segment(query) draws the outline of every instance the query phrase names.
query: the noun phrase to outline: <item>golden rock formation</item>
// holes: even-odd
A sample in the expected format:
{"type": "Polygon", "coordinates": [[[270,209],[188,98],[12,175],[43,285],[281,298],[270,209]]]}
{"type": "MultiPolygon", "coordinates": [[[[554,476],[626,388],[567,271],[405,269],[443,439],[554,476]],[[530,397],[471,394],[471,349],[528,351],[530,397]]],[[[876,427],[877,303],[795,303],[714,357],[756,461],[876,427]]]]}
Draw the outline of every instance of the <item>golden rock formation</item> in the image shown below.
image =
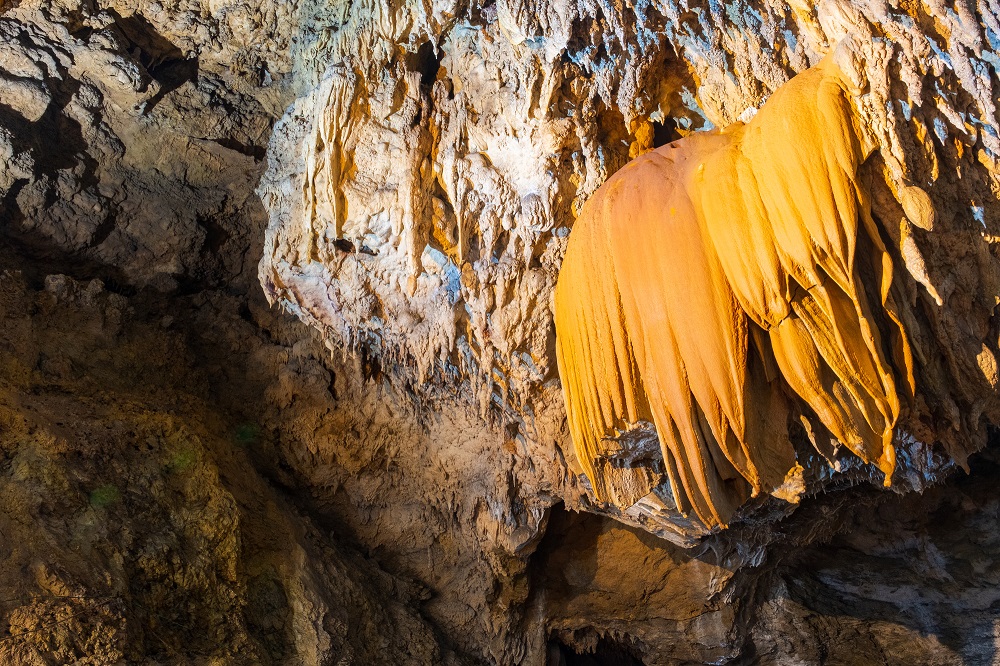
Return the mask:
{"type": "Polygon", "coordinates": [[[890,290],[893,268],[857,174],[868,153],[849,98],[850,83],[830,57],[779,88],[749,123],[687,137],[633,160],[595,193],[575,224],[555,291],[558,360],[576,452],[600,500],[609,492],[597,462],[614,453],[618,437],[642,421],[654,423],[678,509],[695,514],[707,527],[724,526],[749,495],[777,490],[798,463],[787,432],[791,410],[798,410],[865,461],[877,463],[888,485],[896,464],[892,433],[900,411],[899,388],[913,392],[912,362],[908,342],[890,290]]]}

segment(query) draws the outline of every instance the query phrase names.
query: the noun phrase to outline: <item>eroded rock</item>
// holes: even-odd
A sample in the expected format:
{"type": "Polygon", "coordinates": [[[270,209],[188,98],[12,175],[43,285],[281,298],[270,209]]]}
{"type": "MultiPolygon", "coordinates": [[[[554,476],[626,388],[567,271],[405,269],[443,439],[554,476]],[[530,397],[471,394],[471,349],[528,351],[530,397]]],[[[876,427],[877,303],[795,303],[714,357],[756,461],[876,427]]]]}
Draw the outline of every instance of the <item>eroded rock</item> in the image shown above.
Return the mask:
{"type": "MultiPolygon", "coordinates": [[[[987,588],[993,545],[978,526],[990,524],[995,470],[970,458],[972,491],[946,476],[986,439],[996,385],[996,11],[990,3],[565,2],[423,3],[136,0],[0,0],[0,77],[17,83],[0,103],[0,192],[4,269],[24,269],[26,285],[5,281],[4,449],[19,468],[2,467],[2,492],[31,500],[2,512],[13,534],[4,585],[32,598],[3,606],[1,645],[27,660],[217,659],[240,664],[237,645],[255,662],[541,663],[587,652],[654,663],[823,660],[898,663],[987,659],[995,613],[987,588]],[[857,113],[877,150],[860,172],[916,320],[911,344],[926,378],[900,440],[897,490],[922,490],[939,505],[877,489],[882,475],[848,455],[806,463],[777,493],[802,502],[752,500],[722,534],[678,519],[669,490],[653,473],[628,483],[612,502],[596,504],[570,442],[555,364],[550,296],[571,228],[583,202],[629,159],[688,133],[750,120],[774,90],[821,59],[837,43],[846,44],[841,67],[859,88],[857,113]],[[263,244],[263,286],[311,327],[269,310],[252,283],[263,244]],[[867,579],[829,559],[828,541],[837,556],[862,558],[867,579]],[[14,633],[59,618],[65,625],[11,642],[14,633]],[[902,581],[917,591],[871,605],[902,581]],[[183,473],[169,463],[188,448],[197,455],[183,473]],[[66,590],[89,597],[78,603],[51,598],[66,590]],[[920,589],[938,595],[935,605],[918,601],[920,589]],[[74,544],[102,554],[84,562],[74,544]]],[[[650,462],[640,427],[599,463],[624,481],[650,462]]]]}
{"type": "MultiPolygon", "coordinates": [[[[815,6],[777,4],[759,12],[747,6],[587,5],[498,3],[480,9],[402,5],[349,13],[311,64],[319,82],[290,107],[271,140],[270,165],[259,189],[270,216],[260,278],[269,297],[319,329],[334,348],[359,349],[386,360],[433,395],[446,385],[472,397],[484,415],[495,414],[524,432],[528,456],[551,457],[551,440],[567,451],[566,433],[537,427],[565,409],[555,393],[551,296],[570,230],[584,200],[626,161],[679,134],[752,119],[764,101],[793,75],[829,55],[851,92],[851,123],[870,155],[855,175],[871,200],[875,239],[895,266],[899,325],[911,332],[913,362],[921,378],[914,404],[891,409],[898,436],[941,447],[960,465],[985,442],[985,426],[996,408],[993,363],[997,345],[990,321],[1000,294],[990,221],[996,208],[998,136],[990,35],[997,18],[992,8],[947,11],[929,4],[895,9],[879,3],[825,2],[815,6]],[[975,258],[960,268],[955,256],[975,258]]],[[[568,458],[604,501],[602,473],[629,487],[606,502],[609,515],[643,514],[643,523],[688,543],[701,532],[634,501],[663,502],[656,475],[638,470],[597,472],[592,462],[568,458]]],[[[819,445],[836,467],[835,444],[819,445]]]]}

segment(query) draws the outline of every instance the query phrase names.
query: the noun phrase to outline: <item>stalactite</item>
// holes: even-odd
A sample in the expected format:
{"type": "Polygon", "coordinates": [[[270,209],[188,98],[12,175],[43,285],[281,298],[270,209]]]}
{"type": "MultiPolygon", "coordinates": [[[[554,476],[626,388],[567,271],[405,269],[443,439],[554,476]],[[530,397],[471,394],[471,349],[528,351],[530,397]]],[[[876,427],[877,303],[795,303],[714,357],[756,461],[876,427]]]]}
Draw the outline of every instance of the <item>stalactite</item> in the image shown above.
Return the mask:
{"type": "Polygon", "coordinates": [[[655,425],[678,509],[692,512],[709,527],[724,525],[748,496],[777,489],[797,462],[786,426],[793,403],[864,461],[878,464],[888,486],[896,463],[892,432],[900,412],[900,391],[913,392],[912,360],[891,290],[893,268],[857,174],[867,155],[849,96],[849,83],[830,57],[777,90],[749,123],[690,136],[639,157],[615,174],[587,203],[573,229],[555,293],[558,360],[576,452],[600,500],[609,493],[597,462],[613,452],[618,435],[644,420],[655,425]]]}

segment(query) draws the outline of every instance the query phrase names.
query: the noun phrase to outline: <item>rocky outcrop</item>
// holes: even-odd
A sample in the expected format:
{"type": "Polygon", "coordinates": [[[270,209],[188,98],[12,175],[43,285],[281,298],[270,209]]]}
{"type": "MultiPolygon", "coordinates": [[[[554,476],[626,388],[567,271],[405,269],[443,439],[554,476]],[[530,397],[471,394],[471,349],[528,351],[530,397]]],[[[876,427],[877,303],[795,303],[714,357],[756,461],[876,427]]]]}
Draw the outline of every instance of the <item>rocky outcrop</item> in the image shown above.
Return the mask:
{"type": "MultiPolygon", "coordinates": [[[[268,296],[322,331],[332,346],[382,357],[430,395],[450,386],[523,435],[527,457],[552,458],[552,441],[566,454],[565,432],[544,428],[564,412],[555,384],[551,293],[575,216],[594,189],[628,160],[675,136],[752,118],[765,100],[792,76],[830,53],[850,90],[851,124],[869,156],[855,175],[871,205],[875,246],[887,245],[885,260],[898,266],[889,310],[911,337],[913,362],[902,360],[897,379],[904,386],[914,365],[919,396],[899,415],[896,445],[938,446],[960,465],[985,442],[985,423],[995,421],[996,345],[990,320],[999,295],[991,220],[999,145],[991,41],[997,15],[988,7],[958,11],[927,5],[894,8],[878,3],[767,6],[610,5],[518,4],[500,2],[480,8],[388,6],[350,12],[310,62],[318,82],[295,101],[276,128],[260,193],[271,215],[260,276],[268,296]],[[974,258],[960,270],[954,256],[974,258]]],[[[688,544],[704,532],[671,508],[671,498],[693,492],[652,493],[665,476],[644,463],[581,461],[566,453],[570,468],[584,486],[621,488],[619,492],[597,492],[607,513],[688,544]]],[[[838,438],[891,473],[880,437],[864,445],[843,426],[852,418],[821,418],[838,436],[817,446],[835,468],[841,467],[838,438]]],[[[561,494],[575,502],[596,503],[592,495],[568,487],[561,494]]],[[[704,506],[698,516],[710,526],[720,522],[704,506]]],[[[896,423],[900,408],[884,408],[884,420],[896,423]]],[[[838,371],[844,378],[861,372],[848,362],[838,371]]],[[[789,478],[813,493],[821,483],[789,478]]],[[[794,391],[813,394],[803,381],[794,391]]],[[[802,438],[830,439],[823,431],[802,438]]]]}
{"type": "Polygon", "coordinates": [[[168,290],[197,283],[217,284],[240,269],[246,258],[242,239],[251,233],[254,216],[260,215],[259,201],[252,194],[270,127],[268,107],[277,108],[276,93],[249,85],[234,64],[198,55],[211,47],[204,23],[168,12],[138,14],[124,6],[95,7],[88,3],[20,2],[0,15],[0,125],[0,203],[8,236],[35,247],[113,266],[120,281],[168,290]]]}
{"type": "MultiPolygon", "coordinates": [[[[984,663],[993,657],[994,453],[969,459],[970,476],[950,476],[995,423],[996,270],[996,8],[989,3],[801,3],[599,2],[391,3],[251,0],[10,0],[0,3],[0,215],[3,226],[0,400],[1,557],[0,651],[10,663],[534,663],[610,659],[647,662],[984,663]],[[835,42],[845,45],[841,66],[858,90],[856,112],[876,151],[859,171],[915,321],[906,323],[921,376],[915,401],[902,416],[896,491],[881,490],[881,473],[848,457],[805,463],[801,504],[752,498],[726,531],[715,534],[634,495],[598,504],[571,445],[556,367],[551,295],[576,215],[593,192],[631,158],[689,133],[749,120],[777,88],[827,54],[835,42]]],[[[648,464],[651,432],[641,432],[605,473],[648,464]]]]}

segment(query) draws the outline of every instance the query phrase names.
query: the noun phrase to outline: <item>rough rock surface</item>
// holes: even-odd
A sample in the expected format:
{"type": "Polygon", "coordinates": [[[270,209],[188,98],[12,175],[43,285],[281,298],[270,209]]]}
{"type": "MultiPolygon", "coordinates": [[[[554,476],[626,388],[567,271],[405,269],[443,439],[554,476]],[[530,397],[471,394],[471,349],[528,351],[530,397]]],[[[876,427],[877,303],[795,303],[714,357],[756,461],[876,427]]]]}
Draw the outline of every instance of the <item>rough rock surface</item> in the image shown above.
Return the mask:
{"type": "MultiPolygon", "coordinates": [[[[0,660],[7,664],[74,663],[100,664],[213,660],[217,663],[334,663],[341,659],[363,663],[381,659],[421,665],[445,659],[431,628],[413,608],[423,593],[418,585],[405,585],[343,545],[343,538],[306,518],[264,481],[253,465],[254,451],[267,441],[257,421],[238,421],[225,412],[205,369],[196,363],[184,341],[184,320],[211,309],[211,304],[172,304],[173,315],[150,317],[95,279],[82,284],[62,275],[49,275],[41,289],[33,289],[19,272],[3,273],[0,342],[5,353],[0,385],[1,531],[5,542],[0,558],[4,630],[0,644],[0,660]]],[[[226,351],[222,339],[201,340],[215,358],[281,354],[280,347],[249,343],[240,351],[226,351]]],[[[143,306],[159,309],[152,299],[143,306]]]]}
{"type": "Polygon", "coordinates": [[[242,0],[0,0],[0,223],[3,229],[0,346],[0,654],[4,663],[748,663],[990,663],[996,659],[997,463],[994,448],[970,459],[970,475],[955,472],[956,451],[983,445],[995,417],[997,268],[997,6],[991,2],[544,2],[433,3],[242,0]],[[926,372],[902,471],[901,496],[863,482],[873,471],[845,461],[840,474],[821,473],[800,505],[755,501],[727,532],[706,537],[646,506],[594,505],[570,446],[555,368],[550,294],[576,210],[626,160],[679,135],[748,118],[775,89],[839,43],[863,93],[858,111],[880,149],[870,168],[874,206],[926,335],[915,343],[926,372]],[[268,308],[256,276],[259,257],[264,292],[307,323],[268,308]]]}
{"type": "MultiPolygon", "coordinates": [[[[750,119],[773,91],[828,53],[845,76],[863,145],[875,147],[861,172],[878,226],[897,267],[894,287],[917,367],[919,395],[899,421],[897,442],[938,446],[960,465],[985,442],[985,422],[996,422],[997,343],[992,313],[1000,299],[994,229],[1000,148],[996,85],[997,12],[993,5],[864,2],[778,3],[499,3],[482,5],[397,3],[353,7],[302,65],[316,79],[276,124],[260,192],[270,216],[260,277],[268,297],[323,331],[332,348],[367,351],[408,376],[428,396],[452,389],[523,435],[527,457],[547,459],[560,447],[576,475],[596,463],[579,464],[568,451],[555,375],[551,294],[570,228],[583,201],[623,163],[674,136],[750,119]]],[[[610,461],[597,475],[559,493],[573,503],[590,501],[579,494],[585,485],[622,487],[603,510],[686,544],[704,533],[655,492],[661,474],[629,476],[630,463],[610,461]]],[[[826,475],[801,459],[807,477],[826,475]]]]}

